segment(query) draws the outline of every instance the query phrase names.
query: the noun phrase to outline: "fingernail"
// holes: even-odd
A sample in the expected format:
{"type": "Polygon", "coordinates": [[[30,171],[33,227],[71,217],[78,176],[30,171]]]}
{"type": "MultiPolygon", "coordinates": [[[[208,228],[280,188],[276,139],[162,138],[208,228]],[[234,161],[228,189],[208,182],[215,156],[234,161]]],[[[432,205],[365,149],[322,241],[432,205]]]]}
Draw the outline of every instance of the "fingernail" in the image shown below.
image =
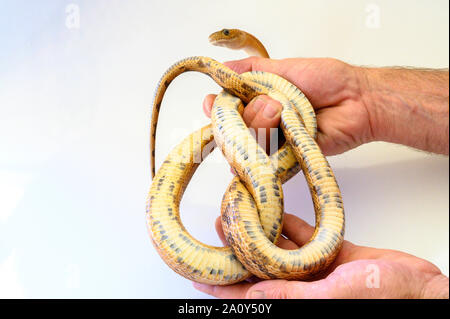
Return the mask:
{"type": "Polygon", "coordinates": [[[267,103],[263,111],[263,116],[268,119],[276,118],[275,117],[279,111],[278,107],[274,105],[275,104],[268,102],[270,103],[267,103]]]}
{"type": "Polygon", "coordinates": [[[264,98],[259,96],[253,102],[253,106],[252,104],[253,109],[255,112],[256,113],[267,103],[264,98]]]}
{"type": "Polygon", "coordinates": [[[253,290],[255,291],[251,291],[250,295],[250,299],[265,299],[265,295],[264,291],[258,290],[253,290]]]}

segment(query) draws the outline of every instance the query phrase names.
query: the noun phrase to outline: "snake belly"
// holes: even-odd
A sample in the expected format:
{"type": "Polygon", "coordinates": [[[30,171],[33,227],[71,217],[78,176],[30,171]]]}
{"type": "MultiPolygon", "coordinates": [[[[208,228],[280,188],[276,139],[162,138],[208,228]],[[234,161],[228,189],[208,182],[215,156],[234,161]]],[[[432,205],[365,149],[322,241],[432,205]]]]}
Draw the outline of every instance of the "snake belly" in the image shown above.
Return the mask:
{"type": "MultiPolygon", "coordinates": [[[[149,193],[147,205],[147,225],[153,243],[161,257],[173,270],[191,280],[212,284],[230,284],[246,279],[252,274],[265,278],[285,278],[292,279],[305,278],[325,267],[333,260],[342,242],[344,225],[343,207],[338,188],[328,164],[320,159],[320,151],[314,141],[316,128],[314,113],[305,96],[294,86],[280,77],[260,72],[240,76],[212,59],[200,57],[192,57],[179,62],[166,72],[158,87],[154,102],[157,116],[165,90],[174,77],[186,71],[200,71],[210,76],[226,90],[217,97],[213,111],[213,129],[208,126],[192,134],[176,147],[165,160],[154,179],[149,193]],[[234,178],[223,198],[222,209],[223,226],[230,247],[213,247],[202,243],[193,238],[182,225],[179,215],[179,204],[185,188],[203,157],[205,148],[209,150],[213,148],[213,130],[220,147],[238,172],[239,178],[234,178]],[[297,156],[310,187],[316,213],[316,230],[310,242],[298,250],[284,252],[274,245],[281,232],[283,209],[281,184],[298,171],[297,156]],[[257,145],[247,143],[252,140],[247,137],[245,146],[241,141],[225,142],[229,136],[243,137],[244,122],[235,123],[238,118],[225,113],[231,110],[239,114],[242,109],[242,102],[233,95],[239,96],[245,103],[258,94],[267,94],[283,102],[282,127],[293,148],[286,144],[270,157],[264,157],[257,145]],[[243,158],[252,153],[261,158],[250,166],[238,162],[237,153],[243,158]],[[259,180],[261,170],[266,172],[264,180],[259,180]],[[313,185],[319,180],[324,180],[325,184],[313,185]],[[338,208],[331,214],[327,207],[338,208]],[[224,127],[232,130],[231,134],[225,133],[224,127]],[[230,151],[229,144],[237,147],[230,151]],[[270,199],[271,205],[264,206],[270,199]],[[267,189],[273,193],[268,196],[267,189]],[[237,127],[241,132],[234,132],[237,127]],[[249,152],[249,144],[253,151],[249,152]]],[[[152,129],[153,144],[156,128],[156,123],[152,129]]]]}
{"type": "MultiPolygon", "coordinates": [[[[287,279],[308,279],[327,267],[335,258],[343,242],[344,228],[344,211],[340,192],[332,170],[314,139],[314,133],[308,130],[304,123],[309,123],[308,116],[297,111],[311,105],[303,95],[298,109],[280,90],[272,87],[268,95],[282,103],[281,123],[284,134],[300,164],[310,190],[314,205],[316,220],[315,232],[307,244],[296,250],[286,250],[275,246],[279,223],[274,223],[263,228],[262,220],[270,220],[270,216],[280,218],[274,211],[258,205],[258,200],[263,201],[270,198],[276,199],[281,191],[275,168],[271,174],[265,175],[264,167],[269,167],[272,162],[256,142],[248,143],[248,131],[237,111],[231,104],[222,102],[219,95],[215,101],[211,114],[215,139],[228,161],[239,175],[230,185],[222,203],[222,225],[227,241],[244,267],[258,277],[268,279],[280,278],[287,279]],[[242,148],[243,143],[247,146],[243,152],[242,148]],[[245,180],[247,176],[252,184],[245,180]]],[[[260,81],[270,86],[274,83],[272,74],[263,74],[260,81]]]]}

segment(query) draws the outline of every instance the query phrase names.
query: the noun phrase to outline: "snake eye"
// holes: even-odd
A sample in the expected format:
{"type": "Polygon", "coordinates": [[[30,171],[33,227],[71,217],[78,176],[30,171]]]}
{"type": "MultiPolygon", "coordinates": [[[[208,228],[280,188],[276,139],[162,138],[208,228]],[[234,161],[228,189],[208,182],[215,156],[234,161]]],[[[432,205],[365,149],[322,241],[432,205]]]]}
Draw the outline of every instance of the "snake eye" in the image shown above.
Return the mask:
{"type": "Polygon", "coordinates": [[[222,32],[225,36],[228,36],[230,32],[229,31],[228,29],[223,29],[222,32]]]}

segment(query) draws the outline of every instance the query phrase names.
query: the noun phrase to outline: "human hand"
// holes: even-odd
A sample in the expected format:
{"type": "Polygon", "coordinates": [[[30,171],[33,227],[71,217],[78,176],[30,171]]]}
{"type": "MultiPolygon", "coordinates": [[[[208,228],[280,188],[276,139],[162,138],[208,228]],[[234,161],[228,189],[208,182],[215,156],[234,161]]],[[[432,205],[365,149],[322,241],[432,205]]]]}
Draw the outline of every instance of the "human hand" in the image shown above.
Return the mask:
{"type": "Polygon", "coordinates": [[[306,96],[314,107],[317,117],[318,132],[317,141],[324,155],[335,155],[372,141],[383,141],[405,145],[430,152],[448,155],[449,149],[449,94],[449,70],[416,69],[408,68],[369,68],[353,66],[338,60],[329,58],[294,58],[277,60],[255,57],[251,57],[242,60],[227,62],[226,65],[238,73],[257,70],[278,74],[298,87],[306,96]]]}
{"type": "MultiPolygon", "coordinates": [[[[265,150],[269,150],[271,134],[271,129],[279,126],[282,107],[278,101],[272,99],[266,95],[260,95],[249,102],[245,108],[242,117],[247,126],[255,130],[256,138],[260,141],[258,138],[258,133],[265,131],[266,137],[265,136],[266,145],[261,145],[265,150]]],[[[211,109],[216,95],[212,94],[206,96],[203,102],[203,109],[205,114],[209,117],[211,117],[211,109]]]]}
{"type": "MultiPolygon", "coordinates": [[[[358,246],[344,240],[343,246],[337,257],[327,270],[312,281],[267,280],[255,282],[245,282],[228,286],[216,286],[194,283],[194,287],[211,295],[222,298],[436,298],[449,296],[448,279],[436,266],[427,261],[411,255],[397,251],[358,246]]],[[[316,109],[319,130],[318,143],[325,155],[337,154],[374,139],[372,120],[359,92],[358,76],[351,73],[358,72],[349,65],[333,59],[290,59],[278,61],[253,57],[225,64],[239,73],[254,70],[261,70],[279,74],[294,84],[300,87],[316,109]]],[[[252,100],[244,110],[243,119],[250,128],[266,128],[266,135],[271,127],[279,127],[281,104],[265,96],[260,96],[257,100],[252,100]],[[265,107],[272,110],[273,117],[264,116],[265,107]]],[[[306,243],[312,235],[314,228],[295,216],[286,213],[284,224],[283,233],[288,239],[280,237],[277,245],[285,249],[297,249],[306,243]]],[[[208,95],[203,102],[204,111],[209,117],[215,95],[208,95]]],[[[217,219],[216,228],[222,241],[226,244],[221,225],[220,218],[217,219]]]]}
{"type": "MultiPolygon", "coordinates": [[[[436,266],[424,260],[408,254],[392,250],[378,249],[354,245],[345,240],[343,246],[335,260],[325,273],[317,277],[315,281],[306,282],[279,280],[268,280],[256,282],[245,282],[228,286],[214,286],[194,283],[194,287],[204,292],[220,298],[409,298],[423,298],[448,297],[448,278],[444,276],[436,266]]],[[[280,119],[281,104],[265,96],[261,96],[257,99],[252,100],[244,110],[243,119],[250,128],[267,128],[278,127],[280,119]],[[263,112],[267,109],[266,113],[274,116],[265,116],[263,112]]],[[[297,249],[307,242],[313,233],[314,228],[295,216],[286,213],[284,222],[283,233],[288,239],[280,237],[277,245],[286,249],[297,249]]],[[[205,113],[209,116],[215,95],[208,95],[205,99],[203,105],[205,113]]],[[[216,222],[216,229],[223,243],[227,244],[221,226],[220,217],[216,222]]]]}
{"type": "MultiPolygon", "coordinates": [[[[405,298],[449,298],[449,278],[444,276],[436,266],[429,262],[409,254],[398,251],[360,246],[344,241],[342,248],[335,260],[326,271],[312,281],[266,280],[255,282],[244,282],[228,286],[216,286],[194,283],[196,289],[219,298],[265,298],[269,299],[288,298],[405,298]]],[[[306,243],[314,233],[314,228],[296,216],[289,214],[285,214],[283,233],[288,239],[281,237],[276,245],[285,249],[297,249],[306,243]]],[[[226,246],[226,240],[222,230],[220,217],[216,221],[216,229],[222,241],[226,246]]]]}
{"type": "MultiPolygon", "coordinates": [[[[317,141],[324,155],[333,155],[338,154],[374,140],[373,131],[373,123],[369,110],[363,101],[360,90],[358,68],[334,59],[323,58],[305,59],[301,58],[277,60],[254,57],[246,58],[246,59],[224,63],[238,73],[258,70],[278,74],[300,88],[307,97],[315,109],[318,127],[317,141]]],[[[210,107],[215,96],[210,95],[205,99],[204,106],[205,112],[209,114],[210,107]]],[[[255,118],[255,122],[248,122],[252,128],[262,127],[259,118],[255,118]]],[[[255,114],[246,108],[244,112],[244,120],[255,114]]],[[[276,104],[274,100],[268,99],[271,103],[276,104]]]]}

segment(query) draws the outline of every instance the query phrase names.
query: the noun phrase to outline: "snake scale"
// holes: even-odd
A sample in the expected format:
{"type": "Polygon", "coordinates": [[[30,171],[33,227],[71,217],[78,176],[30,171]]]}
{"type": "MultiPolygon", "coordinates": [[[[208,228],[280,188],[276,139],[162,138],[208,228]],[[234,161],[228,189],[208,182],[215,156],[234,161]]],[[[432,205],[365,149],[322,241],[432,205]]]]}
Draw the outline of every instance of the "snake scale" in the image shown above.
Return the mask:
{"type": "MultiPolygon", "coordinates": [[[[343,242],[344,230],[344,210],[340,191],[331,168],[315,141],[317,130],[315,114],[312,105],[298,88],[277,75],[258,71],[238,74],[211,58],[197,56],[181,60],[168,69],[158,84],[153,102],[150,137],[151,167],[153,180],[147,199],[146,223],[152,243],[163,260],[176,272],[188,279],[207,284],[226,285],[242,281],[253,275],[266,279],[282,278],[287,279],[308,279],[327,268],[335,258],[343,242]],[[155,142],[157,122],[163,96],[172,80],[182,73],[189,71],[201,72],[209,76],[224,89],[215,99],[211,113],[211,124],[198,130],[187,137],[171,151],[155,175],[155,142]],[[182,195],[197,167],[217,144],[237,175],[230,183],[222,200],[221,211],[222,227],[229,246],[215,247],[204,244],[192,237],[180,221],[179,208],[182,195]],[[313,200],[316,222],[314,234],[306,244],[295,250],[286,250],[275,246],[283,226],[283,197],[282,184],[302,169],[313,200]],[[264,93],[282,104],[281,125],[286,141],[271,157],[260,147],[246,126],[241,116],[246,103],[264,93]]],[[[254,36],[237,29],[224,29],[212,34],[209,39],[212,44],[235,49],[242,49],[252,55],[269,57],[264,47],[254,36]]]]}

